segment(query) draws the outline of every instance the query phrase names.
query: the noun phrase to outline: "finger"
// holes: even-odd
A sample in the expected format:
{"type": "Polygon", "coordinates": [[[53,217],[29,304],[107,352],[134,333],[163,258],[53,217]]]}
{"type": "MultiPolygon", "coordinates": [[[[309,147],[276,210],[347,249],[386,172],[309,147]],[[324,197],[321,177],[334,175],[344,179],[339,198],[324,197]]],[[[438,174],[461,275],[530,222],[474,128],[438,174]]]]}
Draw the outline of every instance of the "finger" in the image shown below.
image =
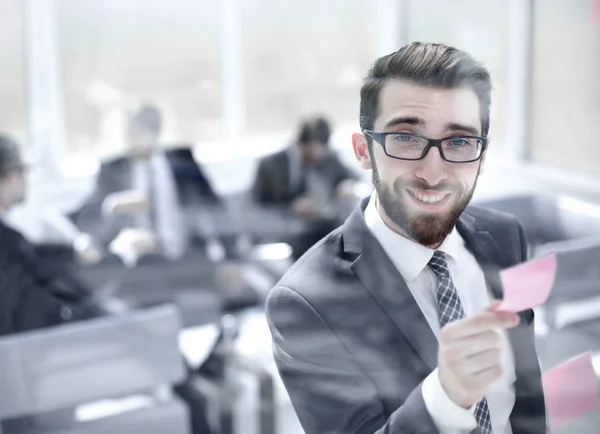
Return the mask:
{"type": "Polygon", "coordinates": [[[498,364],[482,370],[469,376],[467,380],[468,386],[476,389],[480,389],[484,391],[488,388],[488,386],[497,381],[501,378],[503,374],[502,365],[498,364]]]}
{"type": "Polygon", "coordinates": [[[501,365],[501,349],[491,349],[471,357],[467,358],[460,362],[457,362],[453,365],[457,372],[464,376],[474,376],[482,372],[501,365]]]}
{"type": "Polygon", "coordinates": [[[517,314],[509,312],[493,312],[485,311],[471,317],[453,322],[444,327],[440,334],[440,339],[447,341],[455,340],[483,333],[495,329],[504,329],[516,326],[519,322],[519,318],[517,314]]]}
{"type": "Polygon", "coordinates": [[[485,310],[485,311],[494,312],[497,308],[502,302],[502,300],[494,300],[485,310]]]}
{"type": "Polygon", "coordinates": [[[442,353],[446,361],[451,362],[463,360],[476,355],[480,353],[495,349],[500,349],[502,344],[501,335],[497,332],[493,330],[481,334],[467,337],[456,340],[446,345],[441,348],[442,353]]]}

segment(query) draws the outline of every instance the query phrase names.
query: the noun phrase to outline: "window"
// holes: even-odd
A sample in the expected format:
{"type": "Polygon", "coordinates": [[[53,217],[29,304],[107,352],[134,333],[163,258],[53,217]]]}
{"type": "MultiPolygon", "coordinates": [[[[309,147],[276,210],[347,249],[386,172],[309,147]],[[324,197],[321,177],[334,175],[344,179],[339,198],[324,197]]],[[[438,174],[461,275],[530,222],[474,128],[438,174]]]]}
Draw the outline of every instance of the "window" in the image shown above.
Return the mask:
{"type": "Polygon", "coordinates": [[[559,0],[546,0],[534,2],[533,48],[531,120],[531,157],[539,162],[566,166],[571,169],[600,174],[600,20],[593,18],[593,0],[574,0],[567,2],[559,0]]]}
{"type": "Polygon", "coordinates": [[[0,130],[14,137],[23,145],[27,145],[27,115],[25,57],[25,47],[24,2],[20,0],[0,0],[0,48],[0,57],[2,61],[2,74],[0,74],[0,130]]]}
{"type": "Polygon", "coordinates": [[[92,153],[99,156],[121,152],[124,146],[124,122],[127,111],[139,103],[150,102],[159,108],[163,115],[163,142],[168,143],[181,142],[194,143],[217,138],[221,135],[221,100],[218,32],[219,28],[219,0],[102,0],[56,0],[56,11],[68,153],[72,156],[92,153]]]}
{"type": "Polygon", "coordinates": [[[507,119],[508,79],[509,2],[505,0],[492,0],[483,2],[476,0],[447,1],[443,0],[408,0],[408,11],[409,15],[408,32],[409,41],[434,42],[443,43],[467,51],[484,64],[491,73],[493,87],[490,126],[490,137],[496,142],[506,140],[507,119]]]}
{"type": "Polygon", "coordinates": [[[294,133],[301,117],[320,112],[330,118],[335,129],[347,126],[358,127],[359,90],[368,67],[376,58],[374,21],[371,10],[373,3],[365,0],[244,0],[242,16],[245,111],[246,130],[248,135],[268,133],[294,133]]]}

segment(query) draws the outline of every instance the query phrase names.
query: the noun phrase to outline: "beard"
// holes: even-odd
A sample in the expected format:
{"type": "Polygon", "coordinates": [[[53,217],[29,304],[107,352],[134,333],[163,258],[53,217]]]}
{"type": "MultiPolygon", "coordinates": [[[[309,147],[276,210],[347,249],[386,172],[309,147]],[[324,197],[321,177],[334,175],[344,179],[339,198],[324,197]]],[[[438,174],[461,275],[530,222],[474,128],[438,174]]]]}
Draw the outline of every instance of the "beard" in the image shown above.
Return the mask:
{"type": "Polygon", "coordinates": [[[380,205],[387,216],[394,224],[404,232],[406,236],[422,245],[430,247],[440,245],[454,228],[458,219],[472,198],[480,171],[479,166],[473,186],[468,192],[464,186],[457,183],[443,182],[435,186],[431,186],[424,182],[418,181],[409,182],[402,178],[397,178],[391,187],[381,181],[377,168],[373,163],[372,178],[380,205]],[[432,190],[452,192],[452,196],[457,197],[449,210],[440,213],[414,212],[409,211],[411,206],[407,202],[411,199],[406,197],[408,187],[417,190],[432,190]]]}

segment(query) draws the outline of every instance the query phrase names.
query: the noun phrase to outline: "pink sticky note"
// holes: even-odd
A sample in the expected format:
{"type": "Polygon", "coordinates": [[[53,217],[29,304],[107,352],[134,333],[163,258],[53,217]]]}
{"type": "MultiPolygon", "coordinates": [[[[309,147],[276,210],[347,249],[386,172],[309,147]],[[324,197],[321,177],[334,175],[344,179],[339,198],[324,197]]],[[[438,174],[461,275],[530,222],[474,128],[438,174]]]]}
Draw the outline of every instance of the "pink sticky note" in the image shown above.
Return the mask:
{"type": "Polygon", "coordinates": [[[598,408],[599,404],[597,381],[592,362],[592,355],[588,352],[578,356],[564,363],[545,373],[542,377],[543,388],[546,400],[546,407],[549,418],[551,430],[557,430],[571,421],[588,413],[598,408]]]}
{"type": "Polygon", "coordinates": [[[592,5],[592,22],[596,23],[600,23],[600,0],[594,0],[593,4],[592,5]]]}
{"type": "Polygon", "coordinates": [[[518,312],[541,305],[547,300],[555,281],[557,265],[557,256],[554,253],[502,270],[500,274],[503,290],[503,302],[494,310],[503,311],[518,312]]]}

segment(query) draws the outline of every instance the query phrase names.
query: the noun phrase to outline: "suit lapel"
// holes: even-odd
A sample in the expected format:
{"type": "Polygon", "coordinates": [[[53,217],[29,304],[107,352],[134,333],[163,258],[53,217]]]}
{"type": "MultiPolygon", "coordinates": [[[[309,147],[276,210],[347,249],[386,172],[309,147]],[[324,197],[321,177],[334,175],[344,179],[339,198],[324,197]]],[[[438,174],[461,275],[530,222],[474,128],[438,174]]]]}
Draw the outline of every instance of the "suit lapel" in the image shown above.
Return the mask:
{"type": "MultiPolygon", "coordinates": [[[[365,224],[363,213],[369,200],[367,197],[344,224],[343,233],[344,252],[354,259],[351,267],[366,289],[397,328],[406,338],[414,350],[432,371],[437,365],[437,340],[402,277],[381,246],[372,235],[365,224]]],[[[521,323],[507,332],[513,349],[517,379],[515,383],[516,402],[510,419],[514,434],[528,433],[543,433],[545,429],[545,414],[540,372],[532,334],[529,325],[532,320],[531,316],[526,313],[520,313],[521,323]]],[[[476,219],[467,211],[462,214],[457,224],[457,229],[482,268],[488,285],[495,298],[502,299],[503,293],[499,275],[500,269],[518,262],[519,258],[503,258],[496,242],[489,231],[478,229],[476,219]]]]}
{"type": "MultiPolygon", "coordinates": [[[[541,374],[535,348],[535,342],[530,324],[533,320],[531,311],[519,312],[520,324],[507,332],[513,351],[516,377],[515,388],[515,405],[510,417],[513,433],[545,433],[545,407],[541,382],[541,374]]],[[[457,229],[465,241],[468,249],[472,252],[483,270],[487,283],[495,299],[503,299],[503,292],[499,272],[501,268],[515,264],[521,258],[510,258],[508,262],[503,259],[494,239],[488,231],[478,230],[474,216],[464,212],[457,223],[457,229]]]]}
{"type": "Polygon", "coordinates": [[[499,272],[503,265],[503,261],[496,243],[489,232],[477,229],[475,218],[466,212],[462,214],[457,223],[457,230],[465,241],[468,250],[474,255],[484,274],[489,287],[493,295],[497,299],[503,299],[503,292],[499,276],[499,272]]]}
{"type": "Polygon", "coordinates": [[[406,339],[428,367],[432,370],[437,366],[437,340],[400,273],[391,261],[381,246],[371,234],[364,221],[363,212],[369,199],[365,199],[346,222],[343,229],[344,245],[345,252],[356,256],[351,268],[380,307],[406,339]]]}

